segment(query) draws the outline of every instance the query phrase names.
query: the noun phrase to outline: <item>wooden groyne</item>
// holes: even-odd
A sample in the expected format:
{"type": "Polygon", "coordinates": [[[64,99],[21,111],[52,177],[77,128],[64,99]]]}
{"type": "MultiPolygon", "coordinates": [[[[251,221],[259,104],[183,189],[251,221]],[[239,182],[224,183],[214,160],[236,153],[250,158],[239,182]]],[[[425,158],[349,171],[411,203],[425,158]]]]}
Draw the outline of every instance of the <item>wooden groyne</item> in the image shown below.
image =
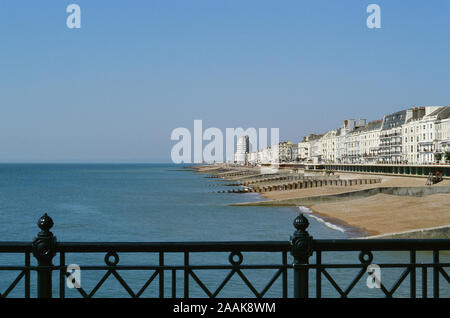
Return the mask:
{"type": "Polygon", "coordinates": [[[344,187],[349,186],[381,183],[381,179],[370,178],[370,179],[323,179],[306,180],[276,185],[264,186],[251,187],[228,190],[217,191],[220,193],[253,193],[251,192],[263,193],[275,191],[282,191],[312,188],[327,186],[342,186],[344,187]]]}
{"type": "Polygon", "coordinates": [[[331,177],[327,176],[327,177],[314,176],[294,175],[295,176],[289,175],[278,175],[276,176],[268,177],[259,179],[242,182],[242,185],[247,186],[252,184],[269,182],[284,181],[309,180],[335,180],[339,179],[339,176],[331,177]]]}

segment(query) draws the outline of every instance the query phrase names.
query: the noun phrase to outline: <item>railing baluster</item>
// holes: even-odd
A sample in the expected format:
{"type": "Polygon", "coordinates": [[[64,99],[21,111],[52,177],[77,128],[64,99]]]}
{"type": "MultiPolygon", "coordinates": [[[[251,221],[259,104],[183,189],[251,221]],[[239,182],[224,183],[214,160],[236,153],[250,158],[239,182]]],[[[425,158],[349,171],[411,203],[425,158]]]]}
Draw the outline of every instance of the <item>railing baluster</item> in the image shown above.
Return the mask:
{"type": "Polygon", "coordinates": [[[176,298],[176,269],[172,269],[172,298],[176,298]]]}
{"type": "MultiPolygon", "coordinates": [[[[322,297],[321,288],[321,269],[318,267],[316,267],[316,296],[317,298],[321,298],[322,297]]],[[[322,264],[322,257],[321,251],[316,251],[316,265],[319,266],[322,264]]]]}
{"type": "Polygon", "coordinates": [[[185,252],[184,255],[184,267],[185,265],[184,274],[184,296],[185,298],[189,298],[189,252],[185,252]]]}
{"type": "Polygon", "coordinates": [[[59,276],[60,280],[59,284],[60,294],[60,298],[65,298],[65,284],[66,278],[65,271],[66,273],[65,266],[65,254],[64,252],[60,252],[60,271],[59,276]]]}
{"type": "Polygon", "coordinates": [[[30,271],[29,267],[31,266],[30,261],[30,254],[29,252],[25,252],[25,266],[28,267],[28,268],[25,273],[25,298],[30,298],[30,271]]]}
{"type": "Polygon", "coordinates": [[[411,267],[410,274],[410,294],[411,298],[416,298],[416,252],[415,250],[411,250],[410,253],[410,263],[411,267]]]}
{"type": "Polygon", "coordinates": [[[422,298],[427,298],[427,286],[428,282],[427,275],[427,268],[424,264],[422,267],[422,298]]]}
{"type": "Polygon", "coordinates": [[[434,294],[434,298],[439,298],[439,251],[437,250],[433,250],[433,282],[434,294]]]}
{"type": "Polygon", "coordinates": [[[283,267],[282,278],[282,286],[283,292],[282,290],[283,295],[282,296],[283,298],[287,298],[288,296],[288,287],[287,266],[287,253],[288,252],[284,251],[282,253],[282,263],[283,267]]]}
{"type": "Polygon", "coordinates": [[[164,298],[164,267],[163,269],[164,263],[164,252],[160,252],[159,255],[159,265],[161,269],[160,268],[159,275],[159,296],[160,298],[164,298]]]}

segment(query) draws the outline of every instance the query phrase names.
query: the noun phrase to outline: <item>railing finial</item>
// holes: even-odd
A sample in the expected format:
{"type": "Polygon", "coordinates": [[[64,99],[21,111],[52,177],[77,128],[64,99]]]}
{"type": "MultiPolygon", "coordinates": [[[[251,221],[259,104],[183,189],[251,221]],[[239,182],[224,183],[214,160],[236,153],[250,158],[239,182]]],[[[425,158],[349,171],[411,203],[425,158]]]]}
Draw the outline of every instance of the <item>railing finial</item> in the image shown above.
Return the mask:
{"type": "Polygon", "coordinates": [[[48,233],[49,233],[49,230],[53,227],[54,223],[51,217],[46,214],[48,213],[46,213],[38,220],[37,224],[38,226],[43,232],[48,233]]]}
{"type": "Polygon", "coordinates": [[[307,231],[308,225],[309,227],[309,222],[305,216],[301,213],[295,219],[293,224],[296,230],[291,238],[291,253],[294,257],[296,263],[303,264],[308,264],[308,259],[312,254],[312,245],[313,239],[307,231]]]}
{"type": "Polygon", "coordinates": [[[309,222],[305,216],[301,213],[300,215],[296,217],[293,223],[294,227],[299,231],[305,232],[306,230],[309,226],[309,222]]]}

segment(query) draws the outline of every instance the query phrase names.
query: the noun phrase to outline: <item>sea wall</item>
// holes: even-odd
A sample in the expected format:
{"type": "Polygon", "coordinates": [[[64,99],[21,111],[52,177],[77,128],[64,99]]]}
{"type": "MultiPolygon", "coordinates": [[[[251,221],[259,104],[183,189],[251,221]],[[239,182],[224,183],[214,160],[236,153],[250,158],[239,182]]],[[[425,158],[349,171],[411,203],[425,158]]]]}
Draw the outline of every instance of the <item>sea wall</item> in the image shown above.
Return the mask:
{"type": "Polygon", "coordinates": [[[297,198],[281,200],[262,201],[234,204],[236,206],[309,206],[322,203],[329,203],[363,198],[375,195],[380,193],[392,195],[407,196],[414,196],[418,197],[436,194],[443,194],[450,193],[450,186],[429,186],[425,187],[380,187],[368,189],[353,191],[331,195],[323,195],[301,198],[297,198]]]}
{"type": "Polygon", "coordinates": [[[429,228],[399,232],[380,235],[365,237],[362,239],[373,239],[377,238],[382,239],[439,239],[450,238],[450,226],[444,226],[429,228]]]}

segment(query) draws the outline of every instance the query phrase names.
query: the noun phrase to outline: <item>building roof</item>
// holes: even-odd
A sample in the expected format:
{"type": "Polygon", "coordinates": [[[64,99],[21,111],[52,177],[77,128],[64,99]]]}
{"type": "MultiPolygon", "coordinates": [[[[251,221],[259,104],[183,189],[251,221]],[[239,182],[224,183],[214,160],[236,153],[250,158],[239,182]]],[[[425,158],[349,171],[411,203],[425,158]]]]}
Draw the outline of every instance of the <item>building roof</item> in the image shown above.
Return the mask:
{"type": "Polygon", "coordinates": [[[366,126],[362,126],[360,127],[355,128],[353,131],[349,132],[352,133],[357,133],[363,131],[365,131],[363,130],[367,127],[366,126]]]}
{"type": "Polygon", "coordinates": [[[426,116],[429,117],[427,116],[431,117],[436,116],[443,111],[445,111],[446,108],[448,108],[448,106],[442,106],[444,107],[440,107],[429,114],[426,116]]]}
{"type": "Polygon", "coordinates": [[[415,121],[422,119],[425,115],[426,114],[426,110],[425,107],[421,106],[422,107],[413,107],[413,108],[409,110],[412,111],[412,116],[404,123],[407,123],[415,121]]]}
{"type": "Polygon", "coordinates": [[[385,116],[383,122],[382,126],[382,130],[388,130],[394,128],[399,127],[405,123],[407,110],[403,110],[398,112],[391,114],[385,116]]]}
{"type": "Polygon", "coordinates": [[[428,115],[431,116],[437,116],[437,119],[444,119],[449,118],[450,114],[450,106],[444,106],[428,115]]]}
{"type": "Polygon", "coordinates": [[[366,127],[366,131],[369,131],[379,129],[382,127],[383,121],[382,119],[378,120],[375,120],[368,123],[366,127]]]}
{"type": "Polygon", "coordinates": [[[382,127],[383,120],[377,120],[369,122],[366,126],[364,126],[358,127],[349,133],[351,134],[371,131],[379,129],[382,127]]]}
{"type": "Polygon", "coordinates": [[[323,136],[325,135],[323,134],[318,134],[320,135],[314,134],[310,134],[309,136],[305,136],[302,141],[302,142],[306,142],[315,140],[319,139],[323,136]]]}

